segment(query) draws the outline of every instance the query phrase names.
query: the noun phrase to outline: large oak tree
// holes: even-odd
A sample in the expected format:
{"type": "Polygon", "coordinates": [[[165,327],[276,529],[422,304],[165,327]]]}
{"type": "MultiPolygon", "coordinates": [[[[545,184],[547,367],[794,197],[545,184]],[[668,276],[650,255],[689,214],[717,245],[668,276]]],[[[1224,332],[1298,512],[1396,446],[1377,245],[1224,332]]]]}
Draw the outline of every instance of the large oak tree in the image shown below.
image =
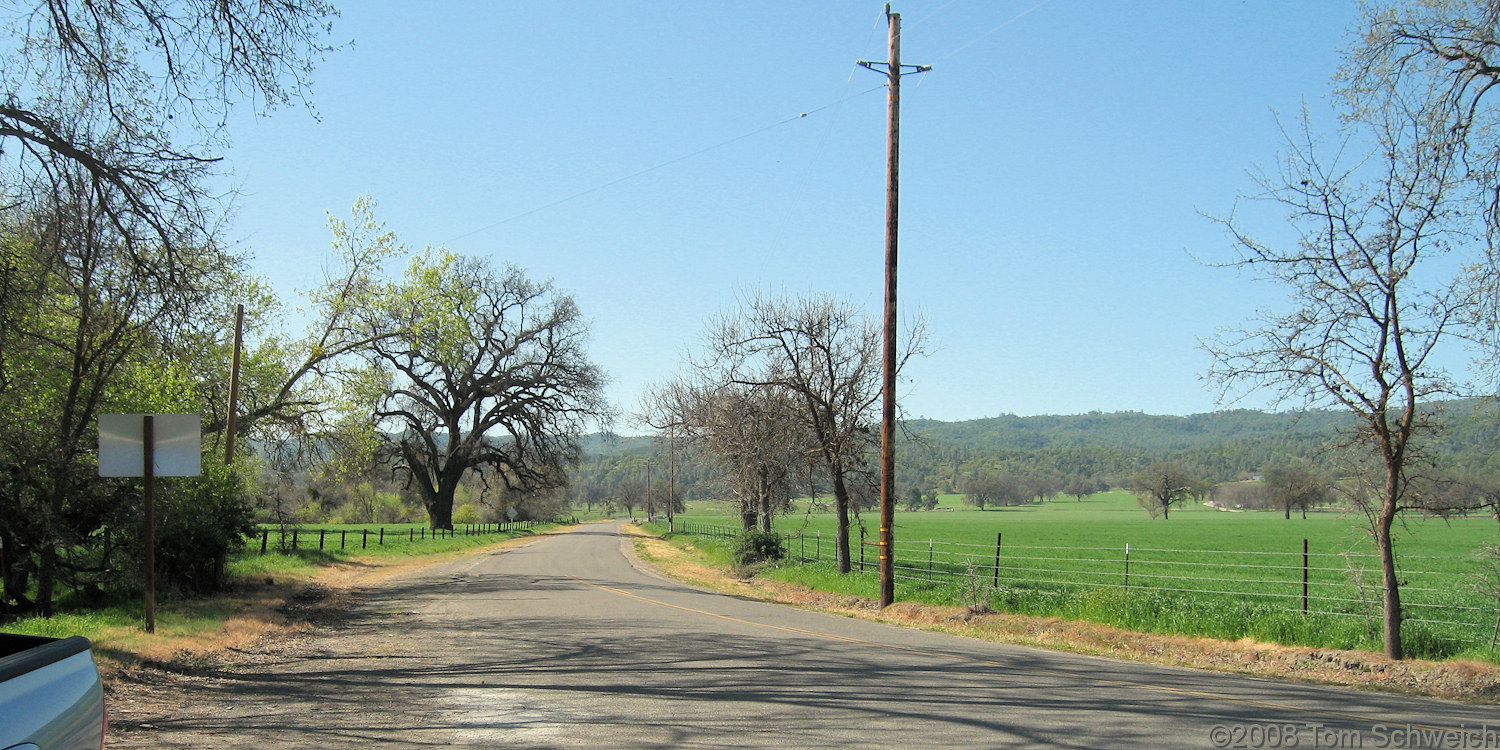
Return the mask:
{"type": "Polygon", "coordinates": [[[526,492],[564,485],[567,468],[579,458],[578,439],[587,426],[607,420],[608,409],[602,397],[603,375],[585,354],[588,327],[572,298],[547,283],[534,282],[514,267],[496,268],[486,259],[458,256],[444,250],[430,250],[414,258],[402,281],[387,289],[368,322],[371,331],[387,335],[370,337],[372,362],[391,376],[391,385],[374,408],[378,424],[388,438],[396,468],[408,478],[424,502],[432,528],[452,528],[453,492],[466,472],[483,468],[507,490],[526,492]]]}

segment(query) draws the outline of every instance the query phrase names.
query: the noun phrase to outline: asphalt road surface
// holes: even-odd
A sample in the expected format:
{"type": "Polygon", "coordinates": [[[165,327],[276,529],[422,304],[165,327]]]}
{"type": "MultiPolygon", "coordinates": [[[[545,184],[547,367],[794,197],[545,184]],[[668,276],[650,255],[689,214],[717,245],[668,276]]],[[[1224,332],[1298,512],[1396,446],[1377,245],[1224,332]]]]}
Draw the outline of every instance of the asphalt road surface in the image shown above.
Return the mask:
{"type": "Polygon", "coordinates": [[[631,748],[989,748],[1390,748],[1445,747],[1500,749],[1500,710],[1101,659],[988,643],[787,608],[694,589],[644,572],[632,564],[617,525],[593,524],[496,553],[462,559],[360,593],[349,617],[281,657],[202,680],[200,694],[173,715],[123,728],[123,747],[336,748],[422,747],[631,748]]]}

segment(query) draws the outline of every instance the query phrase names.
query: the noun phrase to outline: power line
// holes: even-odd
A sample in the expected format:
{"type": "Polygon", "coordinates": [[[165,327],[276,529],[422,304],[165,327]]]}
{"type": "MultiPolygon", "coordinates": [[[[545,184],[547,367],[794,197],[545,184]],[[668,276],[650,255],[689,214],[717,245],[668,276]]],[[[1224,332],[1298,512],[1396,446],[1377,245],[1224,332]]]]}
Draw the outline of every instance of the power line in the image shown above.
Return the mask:
{"type": "Polygon", "coordinates": [[[966,43],[950,51],[942,56],[939,61],[945,60],[955,54],[969,47],[1011,25],[1052,2],[1054,0],[1042,0],[1034,5],[966,43]]]}
{"type": "Polygon", "coordinates": [[[883,84],[858,93],[798,114],[684,155],[654,165],[546,204],[506,218],[444,241],[444,245],[476,235],[502,225],[527,217],[656,171],[760,134],[835,107],[845,102],[887,88],[883,84]]]}

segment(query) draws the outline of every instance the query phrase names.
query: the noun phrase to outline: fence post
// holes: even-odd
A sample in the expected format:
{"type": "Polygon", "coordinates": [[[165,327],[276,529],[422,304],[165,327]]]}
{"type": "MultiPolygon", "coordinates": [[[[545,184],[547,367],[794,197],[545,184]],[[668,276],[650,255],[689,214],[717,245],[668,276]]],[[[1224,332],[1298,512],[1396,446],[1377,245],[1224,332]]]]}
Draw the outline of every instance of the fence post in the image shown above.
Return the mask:
{"type": "Polygon", "coordinates": [[[299,530],[295,529],[294,528],[292,536],[292,550],[297,552],[298,546],[299,530]]]}
{"type": "Polygon", "coordinates": [[[326,533],[326,529],[319,529],[319,546],[318,548],[321,552],[324,548],[326,533]]]}
{"type": "Polygon", "coordinates": [[[805,534],[799,534],[799,563],[806,563],[805,550],[805,534]]]}
{"type": "Polygon", "coordinates": [[[993,575],[993,586],[998,589],[1001,549],[1003,532],[997,532],[995,554],[995,561],[993,575]]]}
{"type": "Polygon", "coordinates": [[[860,541],[859,548],[860,552],[859,557],[859,568],[860,572],[864,572],[865,568],[865,546],[866,532],[864,526],[860,525],[860,541]]]}
{"type": "Polygon", "coordinates": [[[262,538],[260,548],[260,552],[262,555],[266,554],[268,543],[268,530],[263,530],[262,534],[262,538]]]}
{"type": "Polygon", "coordinates": [[[1124,561],[1124,588],[1129,589],[1130,546],[1130,544],[1126,542],[1124,561]]]}
{"type": "Polygon", "coordinates": [[[368,549],[368,528],[362,530],[363,532],[362,549],[368,549]]]}
{"type": "Polygon", "coordinates": [[[815,542],[815,562],[821,560],[821,530],[818,530],[815,542]]]}
{"type": "Polygon", "coordinates": [[[341,550],[345,549],[346,543],[347,530],[341,530],[341,541],[340,548],[341,550]]]}
{"type": "Polygon", "coordinates": [[[934,545],[933,540],[929,537],[929,578],[928,576],[929,583],[933,581],[933,573],[934,567],[933,563],[934,551],[934,545]]]}
{"type": "Polygon", "coordinates": [[[384,542],[384,534],[385,530],[384,530],[383,526],[379,528],[379,535],[378,542],[379,546],[383,546],[384,542]]]}
{"type": "Polygon", "coordinates": [[[1309,547],[1308,538],[1302,539],[1302,611],[1304,615],[1308,613],[1309,607],[1309,547]]]}

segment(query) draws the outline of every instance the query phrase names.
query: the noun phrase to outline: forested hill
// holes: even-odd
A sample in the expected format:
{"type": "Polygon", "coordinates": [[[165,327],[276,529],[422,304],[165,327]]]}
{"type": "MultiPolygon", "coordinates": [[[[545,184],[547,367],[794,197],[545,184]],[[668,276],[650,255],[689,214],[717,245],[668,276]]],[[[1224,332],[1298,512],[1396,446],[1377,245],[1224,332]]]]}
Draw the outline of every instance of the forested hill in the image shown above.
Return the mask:
{"type": "Polygon", "coordinates": [[[906,427],[915,434],[969,449],[1041,450],[1085,446],[1133,449],[1156,454],[1218,446],[1239,441],[1263,439],[1325,439],[1339,429],[1354,424],[1348,412],[1320,411],[1281,412],[1277,413],[1248,410],[1235,410],[1185,416],[1150,415],[1138,412],[1090,413],[1081,415],[1020,417],[1011,415],[957,422],[913,420],[906,427]]]}
{"type": "MultiPolygon", "coordinates": [[[[1264,466],[1296,458],[1328,464],[1328,450],[1355,422],[1347,412],[1323,410],[1279,412],[1233,410],[1185,416],[1150,415],[1138,412],[1093,413],[1064,416],[1003,416],[957,422],[914,420],[905,424],[898,461],[898,483],[955,492],[963,477],[981,470],[1065,479],[1081,477],[1118,485],[1146,462],[1171,459],[1212,480],[1225,481],[1259,473],[1264,466]]],[[[1500,473],[1500,420],[1491,401],[1463,400],[1438,403],[1429,413],[1446,427],[1431,447],[1431,455],[1450,467],[1500,473]]],[[[652,438],[591,435],[584,441],[585,459],[576,479],[609,485],[627,478],[643,478],[645,460],[659,450],[652,438]]],[[[689,482],[709,475],[686,454],[680,457],[689,482]]]]}

